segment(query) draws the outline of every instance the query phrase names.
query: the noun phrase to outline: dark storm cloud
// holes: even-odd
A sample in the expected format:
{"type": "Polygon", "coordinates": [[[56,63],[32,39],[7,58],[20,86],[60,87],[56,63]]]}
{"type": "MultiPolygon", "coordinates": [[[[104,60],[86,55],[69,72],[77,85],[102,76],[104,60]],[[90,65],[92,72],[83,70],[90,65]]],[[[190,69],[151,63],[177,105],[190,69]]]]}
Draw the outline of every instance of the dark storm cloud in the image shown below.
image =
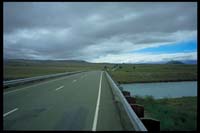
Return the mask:
{"type": "Polygon", "coordinates": [[[4,58],[21,58],[52,59],[88,59],[88,60],[108,54],[116,54],[122,52],[126,52],[128,47],[133,50],[142,47],[147,47],[151,44],[175,42],[195,35],[197,28],[197,3],[162,3],[164,2],[156,3],[135,3],[131,2],[125,3],[119,3],[115,2],[111,3],[91,3],[87,2],[81,3],[68,3],[70,2],[62,3],[21,3],[23,2],[17,3],[12,2],[6,3],[4,1],[4,58]],[[185,33],[189,33],[186,36],[185,33]]]}

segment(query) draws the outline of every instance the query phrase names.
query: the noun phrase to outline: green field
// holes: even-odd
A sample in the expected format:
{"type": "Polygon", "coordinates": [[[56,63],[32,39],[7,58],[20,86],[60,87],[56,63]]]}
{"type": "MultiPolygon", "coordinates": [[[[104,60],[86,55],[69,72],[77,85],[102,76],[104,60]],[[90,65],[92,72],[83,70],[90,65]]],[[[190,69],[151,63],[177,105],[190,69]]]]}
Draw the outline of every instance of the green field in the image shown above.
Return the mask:
{"type": "Polygon", "coordinates": [[[111,76],[118,82],[121,83],[127,83],[146,82],[156,82],[175,81],[190,81],[197,80],[197,65],[193,65],[175,64],[157,64],[149,65],[151,64],[135,65],[131,65],[124,64],[119,66],[121,66],[121,68],[118,67],[115,71],[110,71],[111,76]]]}
{"type": "Polygon", "coordinates": [[[187,65],[181,64],[177,65],[173,64],[164,64],[160,65],[158,64],[154,65],[146,64],[141,65],[125,64],[121,64],[116,67],[115,68],[116,64],[100,63],[89,63],[81,61],[44,61],[24,60],[12,60],[3,64],[3,76],[4,80],[10,80],[14,79],[31,77],[50,74],[66,72],[87,70],[107,70],[111,75],[114,80],[120,83],[126,83],[147,82],[151,82],[174,81],[184,81],[197,80],[197,65],[187,65]]]}
{"type": "Polygon", "coordinates": [[[149,117],[154,118],[158,120],[160,120],[160,130],[163,131],[176,131],[178,130],[183,131],[187,131],[196,130],[197,126],[197,97],[184,97],[180,98],[162,99],[156,100],[149,96],[145,98],[143,98],[136,96],[137,104],[140,104],[144,106],[145,112],[145,117],[149,117]]]}
{"type": "Polygon", "coordinates": [[[4,80],[9,80],[21,78],[25,78],[37,76],[46,75],[50,74],[67,72],[76,71],[80,71],[95,70],[99,70],[103,68],[104,64],[96,64],[81,62],[72,62],[54,61],[34,61],[20,60],[14,61],[16,60],[14,60],[4,63],[3,72],[3,76],[4,80]]]}

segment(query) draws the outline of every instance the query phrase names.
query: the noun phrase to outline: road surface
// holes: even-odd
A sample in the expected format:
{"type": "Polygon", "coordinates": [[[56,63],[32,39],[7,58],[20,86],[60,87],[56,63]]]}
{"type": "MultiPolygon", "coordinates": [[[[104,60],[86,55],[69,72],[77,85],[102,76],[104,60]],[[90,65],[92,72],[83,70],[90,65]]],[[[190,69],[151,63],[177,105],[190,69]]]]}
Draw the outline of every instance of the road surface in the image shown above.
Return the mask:
{"type": "Polygon", "coordinates": [[[84,130],[95,131],[124,130],[122,124],[116,104],[113,99],[112,92],[106,77],[105,72],[101,71],[92,71],[88,72],[85,72],[72,75],[49,80],[34,84],[16,88],[6,89],[3,95],[3,129],[6,130],[84,130]]]}

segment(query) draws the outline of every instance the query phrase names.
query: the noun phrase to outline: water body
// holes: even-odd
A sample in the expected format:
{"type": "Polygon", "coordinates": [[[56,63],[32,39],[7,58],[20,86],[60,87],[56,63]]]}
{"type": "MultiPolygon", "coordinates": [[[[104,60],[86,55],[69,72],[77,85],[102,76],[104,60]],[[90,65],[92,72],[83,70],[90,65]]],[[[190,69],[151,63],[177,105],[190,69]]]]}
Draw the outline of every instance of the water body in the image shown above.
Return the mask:
{"type": "Polygon", "coordinates": [[[125,91],[126,90],[130,92],[132,96],[138,95],[139,96],[145,96],[150,95],[154,97],[155,99],[166,98],[173,98],[185,96],[197,96],[197,81],[185,81],[183,82],[169,82],[151,83],[141,83],[125,84],[121,84],[121,85],[125,91]]]}

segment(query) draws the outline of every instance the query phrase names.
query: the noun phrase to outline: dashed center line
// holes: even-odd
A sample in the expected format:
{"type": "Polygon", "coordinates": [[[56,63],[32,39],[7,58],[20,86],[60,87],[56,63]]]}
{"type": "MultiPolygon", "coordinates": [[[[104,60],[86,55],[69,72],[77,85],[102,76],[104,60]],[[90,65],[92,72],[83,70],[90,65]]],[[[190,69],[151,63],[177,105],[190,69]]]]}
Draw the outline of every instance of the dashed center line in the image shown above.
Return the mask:
{"type": "Polygon", "coordinates": [[[85,75],[84,75],[80,77],[82,78],[81,79],[85,77],[85,75]]]}
{"type": "Polygon", "coordinates": [[[56,91],[64,87],[65,86],[60,86],[60,87],[56,89],[56,91]]]}
{"type": "Polygon", "coordinates": [[[73,80],[73,83],[77,81],[78,80],[73,80]]]}
{"type": "Polygon", "coordinates": [[[87,76],[85,73],[81,78],[83,78],[87,76]]]}
{"type": "MultiPolygon", "coordinates": [[[[59,81],[57,80],[62,80],[66,78],[69,78],[69,75],[68,77],[64,76],[66,77],[59,78],[52,80],[51,80],[44,82],[39,83],[25,87],[23,87],[23,88],[11,91],[8,91],[3,93],[4,95],[7,94],[14,92],[23,90],[33,87],[45,84],[52,82],[59,81]]],[[[73,74],[72,76],[74,76],[73,74]]]]}
{"type": "Polygon", "coordinates": [[[18,110],[18,108],[16,108],[4,114],[3,113],[3,117],[4,117],[18,110]]]}

